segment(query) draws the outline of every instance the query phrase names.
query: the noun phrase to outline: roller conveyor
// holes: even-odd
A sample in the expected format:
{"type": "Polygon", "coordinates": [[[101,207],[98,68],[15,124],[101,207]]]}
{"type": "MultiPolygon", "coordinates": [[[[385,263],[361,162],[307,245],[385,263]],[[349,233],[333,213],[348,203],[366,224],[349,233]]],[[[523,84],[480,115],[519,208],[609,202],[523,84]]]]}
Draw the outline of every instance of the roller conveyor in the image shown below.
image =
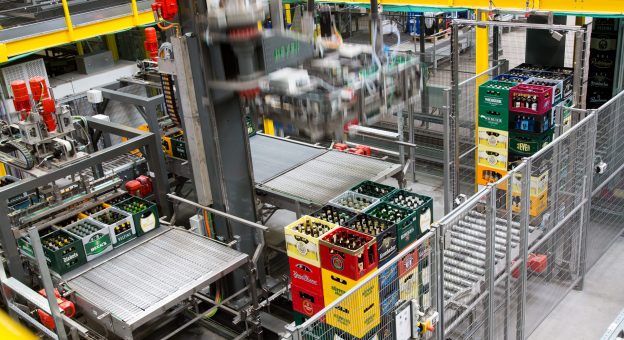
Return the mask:
{"type": "Polygon", "coordinates": [[[223,276],[244,265],[249,261],[247,255],[185,230],[162,227],[139,242],[132,242],[113,251],[78,269],[63,276],[68,286],[74,291],[77,305],[89,315],[93,316],[111,331],[123,338],[131,337],[133,331],[223,276]]]}

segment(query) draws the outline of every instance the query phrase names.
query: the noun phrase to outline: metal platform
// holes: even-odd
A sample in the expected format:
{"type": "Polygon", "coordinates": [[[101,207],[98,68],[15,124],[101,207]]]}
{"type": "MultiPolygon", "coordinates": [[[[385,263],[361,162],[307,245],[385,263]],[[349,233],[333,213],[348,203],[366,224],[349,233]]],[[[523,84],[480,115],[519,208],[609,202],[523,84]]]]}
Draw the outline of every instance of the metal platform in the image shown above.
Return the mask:
{"type": "Polygon", "coordinates": [[[76,303],[83,311],[122,338],[132,338],[132,332],[145,323],[164,313],[196,292],[248,262],[248,256],[244,254],[198,235],[181,229],[163,227],[153,233],[119,248],[86,265],[77,272],[72,272],[63,276],[69,286],[76,294],[76,303]]]}
{"type": "Polygon", "coordinates": [[[312,209],[326,204],[329,200],[365,180],[379,181],[397,174],[401,169],[401,165],[370,157],[361,156],[333,150],[324,149],[280,138],[276,138],[263,135],[257,135],[250,138],[256,187],[265,199],[278,206],[300,212],[302,207],[312,209]]]}

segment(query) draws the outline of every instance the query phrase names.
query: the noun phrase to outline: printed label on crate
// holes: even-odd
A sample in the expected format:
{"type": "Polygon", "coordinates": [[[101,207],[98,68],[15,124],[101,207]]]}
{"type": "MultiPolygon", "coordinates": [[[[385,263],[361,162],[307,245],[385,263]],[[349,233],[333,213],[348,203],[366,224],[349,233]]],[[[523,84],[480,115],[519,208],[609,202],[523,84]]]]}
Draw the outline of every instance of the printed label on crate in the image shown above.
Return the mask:
{"type": "Polygon", "coordinates": [[[29,256],[34,257],[34,252],[29,242],[23,238],[19,238],[21,239],[18,239],[18,245],[19,247],[25,254],[29,256]]]}
{"type": "Polygon", "coordinates": [[[338,254],[336,254],[331,257],[331,263],[333,268],[339,271],[342,271],[344,268],[344,259],[338,254]]]}
{"type": "Polygon", "coordinates": [[[72,253],[67,256],[63,257],[62,258],[63,263],[67,263],[73,260],[78,258],[79,256],[80,255],[76,252],[72,253]]]}
{"type": "Polygon", "coordinates": [[[117,235],[116,234],[117,242],[118,243],[122,243],[134,238],[134,235],[131,230],[126,231],[117,235]]]}
{"type": "Polygon", "coordinates": [[[111,240],[109,235],[98,234],[93,236],[85,245],[85,251],[87,256],[96,255],[101,253],[105,251],[111,244],[111,240]]]}
{"type": "Polygon", "coordinates": [[[499,125],[503,123],[503,119],[501,118],[494,117],[490,115],[479,114],[480,118],[484,120],[488,123],[495,125],[499,125]]]}
{"type": "Polygon", "coordinates": [[[404,241],[408,241],[412,238],[412,234],[413,234],[417,231],[413,228],[412,228],[410,224],[405,225],[406,229],[410,229],[406,232],[405,231],[404,233],[405,229],[402,230],[403,232],[400,237],[401,240],[404,241]]]}
{"type": "Polygon", "coordinates": [[[309,248],[308,250],[308,245],[309,243],[307,239],[300,238],[296,236],[295,235],[296,243],[296,248],[299,253],[304,256],[308,254],[309,248]]]}
{"type": "Polygon", "coordinates": [[[501,105],[503,103],[501,98],[485,97],[484,98],[485,102],[489,104],[497,106],[497,105],[501,105]]]}
{"type": "Polygon", "coordinates": [[[524,143],[520,142],[516,144],[516,148],[520,151],[526,152],[530,152],[531,151],[531,147],[528,143],[524,143]]]}
{"type": "Polygon", "coordinates": [[[432,218],[431,213],[431,209],[427,208],[421,213],[420,218],[420,231],[423,233],[427,232],[430,228],[432,218]]]}
{"type": "Polygon", "coordinates": [[[141,229],[145,232],[148,232],[152,230],[156,227],[156,217],[151,212],[150,215],[146,217],[141,217],[140,221],[140,225],[141,229]]]}
{"type": "Polygon", "coordinates": [[[384,249],[384,251],[379,253],[379,257],[380,259],[384,259],[391,254],[396,251],[397,247],[396,238],[394,237],[387,237],[383,239],[382,244],[378,245],[378,249],[384,249]]]}

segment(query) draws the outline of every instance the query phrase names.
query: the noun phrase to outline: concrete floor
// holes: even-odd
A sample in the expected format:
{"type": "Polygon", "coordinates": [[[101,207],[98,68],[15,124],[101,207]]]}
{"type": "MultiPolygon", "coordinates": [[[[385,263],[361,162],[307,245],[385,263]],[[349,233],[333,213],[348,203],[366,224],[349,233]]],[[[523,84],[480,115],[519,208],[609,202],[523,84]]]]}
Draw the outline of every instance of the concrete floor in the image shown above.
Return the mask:
{"type": "Polygon", "coordinates": [[[584,290],[580,291],[571,291],[546,319],[530,336],[529,340],[564,340],[571,339],[582,340],[599,339],[624,306],[624,291],[621,286],[624,279],[624,237],[620,236],[611,248],[601,257],[593,268],[587,273],[584,290]]]}

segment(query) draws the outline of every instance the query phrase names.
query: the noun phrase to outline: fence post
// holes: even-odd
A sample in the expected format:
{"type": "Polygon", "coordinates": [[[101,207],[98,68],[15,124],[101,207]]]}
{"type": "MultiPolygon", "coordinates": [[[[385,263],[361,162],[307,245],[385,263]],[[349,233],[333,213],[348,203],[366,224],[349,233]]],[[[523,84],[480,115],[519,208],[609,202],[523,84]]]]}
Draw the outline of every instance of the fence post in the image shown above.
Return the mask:
{"type": "Polygon", "coordinates": [[[594,112],[592,117],[588,125],[588,130],[586,135],[588,139],[588,144],[586,150],[586,174],[584,184],[584,189],[583,196],[586,200],[581,209],[581,225],[580,236],[579,273],[579,280],[577,284],[574,288],[576,290],[582,290],[584,285],[584,281],[586,269],[587,239],[591,213],[591,206],[593,187],[594,163],[594,156],[596,144],[597,128],[597,114],[594,112]]]}
{"type": "Polygon", "coordinates": [[[459,85],[459,43],[458,32],[459,28],[457,23],[453,21],[451,28],[451,94],[450,117],[452,117],[452,126],[450,126],[452,152],[453,162],[454,166],[452,170],[454,179],[452,183],[453,187],[453,191],[452,200],[460,194],[459,167],[459,148],[457,147],[458,135],[458,119],[459,85]]]}
{"type": "Polygon", "coordinates": [[[509,310],[511,302],[511,293],[510,295],[511,287],[511,250],[513,215],[512,205],[513,193],[513,183],[515,174],[512,174],[507,181],[507,186],[505,206],[507,214],[507,224],[505,256],[505,299],[504,322],[504,340],[508,339],[510,315],[509,310]]]}
{"type": "Polygon", "coordinates": [[[486,259],[485,263],[486,269],[486,279],[488,294],[486,305],[487,314],[486,327],[486,339],[490,340],[494,339],[494,297],[495,275],[495,236],[497,217],[497,211],[496,206],[497,202],[496,198],[497,190],[496,185],[489,184],[490,195],[486,210],[486,228],[485,232],[486,240],[486,259]]]}
{"type": "Polygon", "coordinates": [[[525,166],[522,172],[522,177],[520,212],[520,242],[519,246],[520,252],[520,284],[518,308],[518,314],[516,326],[517,330],[517,339],[525,340],[526,299],[527,283],[528,242],[530,195],[530,180],[532,160],[529,157],[524,159],[525,166]]]}
{"type": "MultiPolygon", "coordinates": [[[[451,117],[450,119],[451,111],[451,89],[444,89],[444,97],[446,104],[444,108],[443,125],[443,153],[444,191],[444,213],[445,215],[451,212],[453,208],[454,191],[451,187],[451,169],[451,152],[452,148],[451,143],[451,117]]],[[[457,164],[453,163],[453,167],[457,167],[457,164]]]]}
{"type": "Polygon", "coordinates": [[[439,224],[436,224],[435,229],[436,256],[435,261],[436,261],[437,281],[437,290],[436,305],[439,315],[439,321],[436,333],[437,340],[445,340],[445,327],[444,304],[444,269],[443,260],[444,242],[443,225],[439,224]]]}

